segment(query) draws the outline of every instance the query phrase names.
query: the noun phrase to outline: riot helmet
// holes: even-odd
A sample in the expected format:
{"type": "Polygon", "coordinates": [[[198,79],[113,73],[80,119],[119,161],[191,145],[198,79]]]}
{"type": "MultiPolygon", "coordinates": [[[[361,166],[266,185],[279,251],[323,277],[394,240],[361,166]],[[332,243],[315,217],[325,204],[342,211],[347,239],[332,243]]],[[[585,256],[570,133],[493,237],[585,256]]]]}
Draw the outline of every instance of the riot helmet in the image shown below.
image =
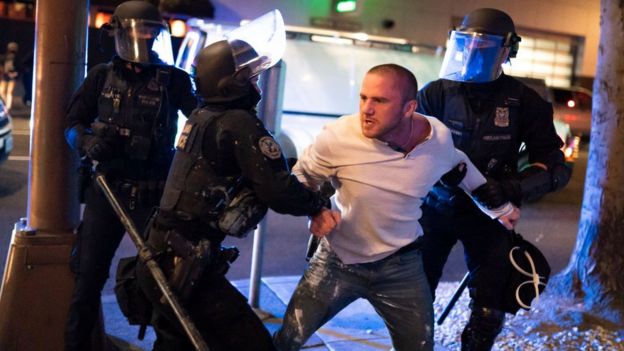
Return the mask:
{"type": "Polygon", "coordinates": [[[511,58],[516,56],[521,38],[515,32],[515,26],[511,17],[504,12],[496,9],[482,8],[473,11],[465,16],[460,26],[450,32],[447,48],[440,72],[440,78],[464,82],[479,83],[492,81],[498,78],[502,72],[501,65],[511,58]]]}
{"type": "Polygon", "coordinates": [[[255,87],[256,77],[279,61],[285,48],[285,33],[283,20],[279,11],[274,10],[234,30],[226,35],[226,39],[213,43],[201,50],[195,59],[193,75],[197,89],[202,97],[207,101],[217,102],[234,101],[248,94],[255,87]]]}
{"type": "Polygon", "coordinates": [[[173,65],[173,53],[171,45],[171,39],[168,26],[161,16],[157,8],[148,2],[144,1],[134,0],[125,2],[116,7],[111,19],[111,23],[104,27],[115,37],[115,49],[118,56],[127,61],[140,64],[173,65]]]}

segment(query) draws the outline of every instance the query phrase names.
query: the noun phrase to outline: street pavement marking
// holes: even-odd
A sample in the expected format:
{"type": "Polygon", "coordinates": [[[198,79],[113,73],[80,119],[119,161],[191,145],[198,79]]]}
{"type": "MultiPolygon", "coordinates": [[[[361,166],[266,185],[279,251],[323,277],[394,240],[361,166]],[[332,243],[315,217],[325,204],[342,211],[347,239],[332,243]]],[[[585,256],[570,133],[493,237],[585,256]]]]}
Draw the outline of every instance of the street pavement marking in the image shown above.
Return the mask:
{"type": "Polygon", "coordinates": [[[9,155],[8,160],[17,161],[30,161],[30,156],[10,156],[9,155]]]}

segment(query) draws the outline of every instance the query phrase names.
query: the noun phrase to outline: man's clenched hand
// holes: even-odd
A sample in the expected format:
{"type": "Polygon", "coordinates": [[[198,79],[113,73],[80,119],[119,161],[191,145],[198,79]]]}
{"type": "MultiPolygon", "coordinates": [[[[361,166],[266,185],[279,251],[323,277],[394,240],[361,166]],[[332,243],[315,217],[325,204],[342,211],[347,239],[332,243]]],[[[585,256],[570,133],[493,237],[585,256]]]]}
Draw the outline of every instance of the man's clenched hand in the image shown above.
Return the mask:
{"type": "Polygon", "coordinates": [[[310,218],[309,227],[310,232],[314,235],[318,237],[323,237],[329,234],[334,228],[338,226],[341,220],[341,212],[324,208],[315,215],[310,218]]]}

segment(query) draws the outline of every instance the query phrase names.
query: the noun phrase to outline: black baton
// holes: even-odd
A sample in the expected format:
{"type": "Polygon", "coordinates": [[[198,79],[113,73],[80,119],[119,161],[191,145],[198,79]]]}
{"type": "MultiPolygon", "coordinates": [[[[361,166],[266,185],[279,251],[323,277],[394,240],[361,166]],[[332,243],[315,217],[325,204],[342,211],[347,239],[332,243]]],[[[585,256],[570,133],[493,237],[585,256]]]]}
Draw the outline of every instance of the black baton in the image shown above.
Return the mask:
{"type": "Polygon", "coordinates": [[[161,291],[166,300],[174,312],[191,341],[197,351],[209,351],[209,348],[187,313],[180,303],[168,284],[166,277],[154,259],[154,256],[149,247],[145,245],[143,238],[138,232],[132,220],[116,197],[106,180],[104,174],[100,172],[96,172],[95,180],[105,195],[111,206],[114,210],[137,248],[139,257],[145,264],[161,291]]]}
{"type": "Polygon", "coordinates": [[[320,239],[314,235],[311,234],[307,245],[306,258],[305,256],[306,261],[309,261],[314,254],[320,242],[320,239]]]}
{"type": "MultiPolygon", "coordinates": [[[[309,261],[314,254],[320,243],[320,238],[315,236],[316,235],[311,234],[308,241],[305,259],[309,261]]],[[[329,181],[324,181],[320,187],[320,193],[327,198],[331,198],[335,194],[335,190],[329,181]]]]}
{"type": "Polygon", "coordinates": [[[463,292],[467,286],[470,274],[468,271],[463,278],[446,306],[437,320],[436,324],[440,325],[442,324],[452,309],[463,292]]]}

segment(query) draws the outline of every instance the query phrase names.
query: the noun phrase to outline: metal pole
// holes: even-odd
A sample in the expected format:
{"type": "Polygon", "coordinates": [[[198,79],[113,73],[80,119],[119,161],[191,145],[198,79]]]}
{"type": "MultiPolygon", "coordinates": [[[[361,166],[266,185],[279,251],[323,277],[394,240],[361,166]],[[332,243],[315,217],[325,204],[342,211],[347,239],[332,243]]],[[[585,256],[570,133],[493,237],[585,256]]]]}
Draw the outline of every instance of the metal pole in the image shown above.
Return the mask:
{"type": "Polygon", "coordinates": [[[263,260],[263,255],[265,239],[265,236],[267,225],[266,215],[259,224],[254,232],[254,237],[250,276],[249,299],[249,303],[252,308],[259,308],[261,281],[261,275],[263,260]]]}
{"type": "Polygon", "coordinates": [[[32,127],[30,144],[31,156],[29,174],[28,225],[40,231],[57,231],[72,232],[79,223],[79,206],[77,180],[77,170],[78,161],[76,153],[70,150],[63,136],[66,124],[65,115],[71,96],[83,80],[86,72],[86,49],[88,9],[89,1],[77,0],[60,0],[58,1],[37,1],[36,12],[35,84],[32,127]]]}
{"type": "Polygon", "coordinates": [[[261,74],[259,82],[262,98],[258,106],[258,116],[263,122],[267,130],[274,134],[279,134],[281,130],[281,122],[283,102],[283,95],[286,70],[286,64],[282,59],[272,67],[261,74]]]}
{"type": "MultiPolygon", "coordinates": [[[[279,133],[281,126],[281,117],[283,101],[283,92],[285,77],[285,63],[280,60],[277,64],[262,74],[259,84],[262,92],[262,99],[259,104],[258,113],[259,117],[269,131],[275,134],[279,133]]],[[[259,308],[261,280],[261,275],[265,237],[267,225],[265,217],[258,225],[257,229],[254,232],[254,238],[250,276],[249,299],[249,303],[252,308],[259,308]]]]}
{"type": "Polygon", "coordinates": [[[87,11],[90,1],[78,0],[36,1],[34,85],[30,147],[28,217],[15,225],[0,294],[0,350],[63,350],[63,334],[70,298],[73,288],[73,276],[69,269],[69,258],[74,239],[73,230],[79,223],[79,205],[76,182],[77,157],[67,146],[63,136],[66,108],[72,94],[84,77],[86,65],[87,11]]]}

